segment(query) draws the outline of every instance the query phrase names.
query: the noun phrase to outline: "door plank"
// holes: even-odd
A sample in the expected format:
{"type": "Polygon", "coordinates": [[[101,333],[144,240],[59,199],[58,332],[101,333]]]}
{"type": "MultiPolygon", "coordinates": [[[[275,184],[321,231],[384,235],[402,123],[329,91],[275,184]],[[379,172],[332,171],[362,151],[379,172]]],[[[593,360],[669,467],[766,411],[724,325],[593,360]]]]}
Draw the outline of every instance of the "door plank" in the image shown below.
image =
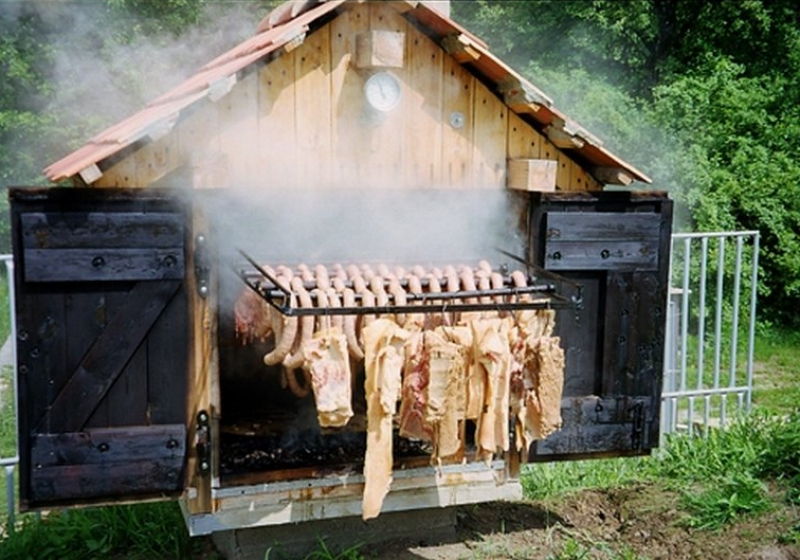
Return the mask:
{"type": "Polygon", "coordinates": [[[109,321],[108,325],[98,337],[53,403],[39,425],[38,432],[46,433],[51,425],[64,432],[75,432],[81,429],[122,371],[168,303],[181,285],[181,281],[161,281],[157,282],[140,282],[132,288],[125,303],[109,321]]]}
{"type": "Polygon", "coordinates": [[[183,424],[142,427],[100,429],[71,433],[38,435],[33,438],[31,452],[33,466],[31,480],[32,493],[35,500],[56,502],[78,498],[84,499],[114,495],[122,497],[126,495],[172,493],[180,491],[184,475],[186,430],[183,424]]]}

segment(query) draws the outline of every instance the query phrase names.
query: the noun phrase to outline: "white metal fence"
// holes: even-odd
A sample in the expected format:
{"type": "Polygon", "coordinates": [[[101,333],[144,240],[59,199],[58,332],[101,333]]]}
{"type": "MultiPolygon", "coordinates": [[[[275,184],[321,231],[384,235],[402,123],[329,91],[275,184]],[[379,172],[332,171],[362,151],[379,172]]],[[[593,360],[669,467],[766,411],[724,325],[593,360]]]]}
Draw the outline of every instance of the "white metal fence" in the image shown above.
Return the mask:
{"type": "Polygon", "coordinates": [[[735,232],[674,234],[672,240],[671,284],[667,322],[665,364],[661,424],[662,434],[680,431],[707,433],[710,427],[723,426],[731,419],[750,410],[753,388],[753,364],[758,273],[759,233],[755,231],[735,232]]]}
{"type": "MultiPolygon", "coordinates": [[[[726,233],[674,234],[672,242],[671,288],[667,320],[664,390],[662,397],[662,433],[707,431],[710,426],[725,425],[728,419],[750,409],[753,384],[753,365],[759,237],[758,232],[730,232],[726,233]],[[746,341],[742,349],[739,338],[743,331],[746,341]],[[727,249],[733,243],[733,254],[727,249]]],[[[13,261],[10,255],[0,255],[6,270],[10,334],[3,353],[4,359],[0,373],[0,434],[7,434],[5,440],[14,442],[0,447],[0,462],[5,480],[5,499],[0,493],[0,502],[5,501],[8,518],[13,524],[15,512],[15,470],[19,461],[16,440],[18,406],[16,386],[16,322],[14,308],[13,261]]]]}
{"type": "Polygon", "coordinates": [[[16,337],[16,323],[14,301],[14,264],[11,255],[0,255],[5,267],[7,282],[5,286],[9,313],[8,319],[10,331],[8,339],[0,342],[1,349],[0,354],[0,434],[2,438],[0,442],[0,465],[3,469],[2,475],[5,480],[5,502],[9,523],[13,524],[16,510],[15,503],[15,471],[19,461],[17,441],[17,421],[18,413],[16,363],[16,346],[13,342],[16,337]]]}

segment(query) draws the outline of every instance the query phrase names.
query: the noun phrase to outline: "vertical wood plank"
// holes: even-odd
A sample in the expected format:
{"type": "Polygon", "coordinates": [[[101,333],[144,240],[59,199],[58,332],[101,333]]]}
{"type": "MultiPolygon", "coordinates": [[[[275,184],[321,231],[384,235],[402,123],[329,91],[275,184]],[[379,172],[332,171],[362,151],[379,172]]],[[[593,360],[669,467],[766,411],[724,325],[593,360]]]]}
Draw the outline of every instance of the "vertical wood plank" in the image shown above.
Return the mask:
{"type": "Polygon", "coordinates": [[[591,191],[602,190],[601,186],[596,179],[589,174],[585,169],[573,163],[573,169],[571,175],[571,179],[573,190],[580,191],[591,191]]]}
{"type": "Polygon", "coordinates": [[[445,54],[439,46],[418,31],[412,25],[408,27],[406,66],[408,74],[409,86],[407,93],[407,109],[409,116],[405,125],[404,153],[406,160],[406,168],[407,184],[414,187],[439,187],[441,183],[443,109],[442,100],[443,61],[445,54]]]}
{"type": "Polygon", "coordinates": [[[238,82],[228,94],[218,101],[219,110],[219,138],[229,166],[230,186],[256,188],[266,177],[259,171],[258,143],[258,121],[256,117],[258,110],[258,77],[256,73],[251,73],[238,82]]]}
{"type": "Polygon", "coordinates": [[[305,42],[296,52],[295,61],[296,129],[298,153],[300,164],[298,168],[298,185],[305,187],[330,187],[331,123],[330,26],[325,26],[306,38],[305,42]]]}
{"type": "Polygon", "coordinates": [[[571,191],[575,190],[571,181],[572,162],[562,151],[557,149],[557,157],[556,157],[558,164],[557,166],[556,181],[557,188],[566,191],[571,191]]]}
{"type": "Polygon", "coordinates": [[[173,130],[161,138],[145,145],[133,155],[136,167],[137,186],[145,187],[157,181],[175,169],[178,163],[177,150],[177,135],[173,130]]]}
{"type": "MultiPolygon", "coordinates": [[[[19,301],[17,309],[19,326],[17,356],[20,379],[20,399],[24,399],[25,406],[20,409],[28,413],[21,416],[22,425],[29,427],[24,434],[33,431],[70,377],[63,367],[67,353],[67,335],[63,294],[29,291],[23,288],[19,294],[19,301]]],[[[52,426],[48,425],[45,429],[50,430],[52,426]]]]}
{"type": "Polygon", "coordinates": [[[273,188],[292,187],[296,185],[296,172],[298,165],[295,124],[295,94],[294,90],[295,64],[295,51],[284,54],[271,62],[259,71],[258,104],[258,145],[257,156],[260,163],[260,172],[268,177],[268,183],[265,187],[273,188]]]}
{"type": "Polygon", "coordinates": [[[506,144],[508,120],[508,109],[489,89],[480,82],[476,82],[476,91],[474,105],[474,111],[475,129],[473,138],[474,144],[473,160],[475,167],[475,177],[474,186],[478,188],[504,188],[506,172],[506,144]]]}
{"type": "Polygon", "coordinates": [[[177,135],[178,155],[180,162],[191,169],[192,183],[193,188],[218,188],[227,186],[230,179],[227,160],[221,149],[219,138],[219,124],[218,105],[210,102],[203,103],[182,122],[176,128],[177,135]]]}
{"type": "MultiPolygon", "coordinates": [[[[403,68],[394,68],[390,71],[399,79],[402,90],[400,105],[389,112],[381,113],[367,108],[362,92],[351,101],[358,106],[364,106],[368,112],[365,131],[370,143],[366,162],[367,167],[361,166],[359,173],[362,185],[378,188],[390,188],[403,187],[406,182],[404,174],[405,170],[404,159],[404,136],[407,125],[413,118],[410,113],[410,87],[406,64],[403,68]]],[[[406,58],[408,50],[408,24],[391,5],[380,2],[369,2],[369,29],[390,31],[404,34],[406,38],[406,58]]],[[[368,72],[364,77],[365,81],[372,72],[368,72]]]]}
{"type": "Polygon", "coordinates": [[[128,188],[138,186],[137,177],[136,162],[135,158],[129,155],[116,163],[105,171],[100,179],[94,185],[101,187],[119,187],[128,188]]]}
{"type": "Polygon", "coordinates": [[[442,118],[442,186],[458,188],[470,188],[473,184],[472,147],[474,128],[474,117],[472,111],[476,79],[449,55],[443,55],[442,118]],[[450,120],[457,116],[460,120],[460,126],[454,126],[450,120]]]}
{"type": "Polygon", "coordinates": [[[341,187],[358,187],[361,179],[361,169],[367,166],[366,155],[369,151],[370,143],[366,133],[368,129],[368,115],[363,100],[363,92],[364,78],[356,71],[354,63],[356,36],[369,29],[369,6],[365,3],[349,5],[350,9],[331,22],[331,96],[333,124],[332,129],[332,173],[335,184],[341,187]]]}
{"type": "Polygon", "coordinates": [[[186,322],[187,312],[187,296],[184,284],[175,295],[149,334],[147,346],[148,378],[147,384],[149,408],[147,414],[152,424],[181,424],[185,422],[186,400],[187,357],[189,345],[189,330],[186,322]]]}
{"type": "Polygon", "coordinates": [[[108,407],[108,427],[142,426],[150,424],[147,414],[148,407],[147,398],[148,393],[147,354],[146,342],[143,342],[136,351],[104,399],[108,407]]]}
{"type": "MultiPolygon", "coordinates": [[[[190,328],[187,379],[187,413],[185,421],[188,428],[188,441],[195,441],[198,411],[207,411],[211,416],[212,424],[217,422],[221,412],[218,392],[213,391],[212,385],[219,385],[219,366],[216,348],[217,340],[217,295],[218,278],[212,274],[209,289],[210,296],[204,299],[199,296],[195,276],[189,274],[185,284],[190,328]]],[[[197,469],[197,456],[191,452],[188,456],[186,471],[188,488],[192,488],[197,492],[188,501],[188,511],[193,514],[212,511],[211,491],[212,479],[208,474],[200,475],[197,469]]],[[[194,207],[191,219],[191,231],[199,232],[208,230],[208,221],[199,208],[194,207]]],[[[190,271],[194,268],[195,247],[193,243],[187,251],[190,271]]]]}
{"type": "Polygon", "coordinates": [[[541,151],[543,140],[543,136],[535,130],[518,115],[509,111],[508,137],[507,142],[508,158],[513,159],[541,159],[541,151]]]}
{"type": "MultiPolygon", "coordinates": [[[[98,286],[98,293],[84,292],[69,293],[65,296],[66,324],[66,330],[70,333],[67,350],[66,371],[74,371],[94,341],[106,326],[109,316],[113,315],[115,309],[119,302],[114,293],[106,293],[111,286],[107,284],[102,287],[98,286]]],[[[87,428],[101,428],[109,426],[109,409],[107,401],[104,399],[87,422],[87,428]]]]}

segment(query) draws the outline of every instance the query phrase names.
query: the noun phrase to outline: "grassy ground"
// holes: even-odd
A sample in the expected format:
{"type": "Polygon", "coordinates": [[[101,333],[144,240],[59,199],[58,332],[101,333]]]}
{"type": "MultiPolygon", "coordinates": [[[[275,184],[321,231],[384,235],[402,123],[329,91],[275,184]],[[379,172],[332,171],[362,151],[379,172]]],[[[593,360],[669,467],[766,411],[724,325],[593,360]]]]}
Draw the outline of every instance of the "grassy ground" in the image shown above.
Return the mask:
{"type": "MultiPolygon", "coordinates": [[[[713,548],[679,548],[687,542],[705,543],[704,547],[748,546],[748,538],[765,537],[758,524],[771,527],[768,541],[776,546],[800,547],[800,334],[762,328],[757,338],[754,414],[724,431],[712,431],[705,437],[673,436],[653,457],[537,465],[526,468],[522,479],[527,503],[509,506],[483,505],[459,509],[459,531],[471,531],[457,547],[430,557],[419,551],[411,555],[354,546],[346,550],[330,550],[322,540],[308,559],[349,560],[395,558],[529,558],[534,549],[541,553],[534,556],[554,559],[601,558],[612,559],[689,556],[717,557],[713,548]],[[661,541],[643,527],[624,539],[619,537],[636,525],[632,520],[617,523],[611,532],[605,514],[599,527],[586,528],[577,521],[599,512],[608,512],[608,518],[632,518],[674,527],[679,536],[664,531],[661,541]],[[512,538],[510,528],[530,519],[524,531],[512,538]],[[668,552],[649,548],[658,544],[668,552]],[[531,528],[541,528],[539,537],[531,528]],[[636,537],[647,532],[648,539],[636,537]]],[[[54,512],[43,519],[29,515],[19,517],[17,526],[5,526],[7,536],[0,546],[0,558],[215,558],[207,539],[190,539],[174,502],[54,512]]],[[[7,405],[0,412],[0,450],[7,454],[14,444],[14,431],[5,429],[13,412],[7,405]]]]}

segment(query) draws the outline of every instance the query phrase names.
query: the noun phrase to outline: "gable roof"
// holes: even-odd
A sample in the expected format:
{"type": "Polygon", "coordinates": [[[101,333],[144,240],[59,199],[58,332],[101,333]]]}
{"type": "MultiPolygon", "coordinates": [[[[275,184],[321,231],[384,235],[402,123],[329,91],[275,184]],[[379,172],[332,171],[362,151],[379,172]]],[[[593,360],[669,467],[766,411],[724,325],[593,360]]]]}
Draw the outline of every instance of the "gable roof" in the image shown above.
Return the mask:
{"type": "MultiPolygon", "coordinates": [[[[255,35],[200,68],[197,73],[148,104],[145,108],[94,136],[82,147],[47,167],[43,172],[50,181],[57,182],[72,177],[116,155],[138,142],[156,139],[174,126],[183,111],[204,98],[215,100],[229,91],[236,83],[238,73],[253,64],[277,55],[301,42],[307,33],[327,21],[326,17],[360,0],[292,0],[278,7],[262,20],[255,35]]],[[[555,108],[550,98],[489,51],[486,44],[447,16],[423,3],[415,0],[391,2],[407,20],[429,36],[457,61],[495,90],[510,109],[536,125],[557,147],[570,149],[584,162],[601,182],[613,182],[623,176],[622,183],[634,180],[650,183],[652,179],[604,148],[601,141],[555,108]]]]}

